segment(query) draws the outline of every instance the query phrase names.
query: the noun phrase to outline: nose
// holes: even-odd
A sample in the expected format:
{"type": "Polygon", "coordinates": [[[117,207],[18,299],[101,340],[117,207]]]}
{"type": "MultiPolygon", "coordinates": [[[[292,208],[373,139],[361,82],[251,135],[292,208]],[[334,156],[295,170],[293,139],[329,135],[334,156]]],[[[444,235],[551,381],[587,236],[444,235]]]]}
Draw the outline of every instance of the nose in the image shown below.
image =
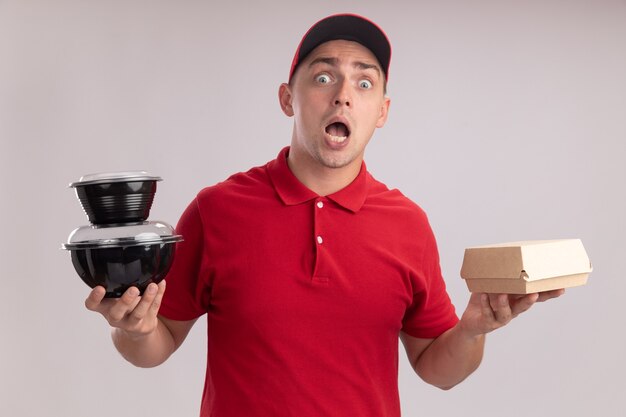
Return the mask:
{"type": "Polygon", "coordinates": [[[343,82],[339,83],[334,101],[334,106],[344,106],[351,107],[352,103],[350,91],[350,86],[348,81],[344,80],[343,82]]]}

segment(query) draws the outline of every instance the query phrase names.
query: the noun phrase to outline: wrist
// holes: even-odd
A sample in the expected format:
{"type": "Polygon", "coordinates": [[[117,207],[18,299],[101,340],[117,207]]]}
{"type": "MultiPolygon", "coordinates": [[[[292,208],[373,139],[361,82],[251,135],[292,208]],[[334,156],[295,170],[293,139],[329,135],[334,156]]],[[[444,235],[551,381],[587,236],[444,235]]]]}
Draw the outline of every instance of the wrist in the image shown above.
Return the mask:
{"type": "Polygon", "coordinates": [[[152,333],[152,331],[150,332],[133,331],[120,328],[112,328],[113,339],[126,340],[135,343],[142,342],[148,339],[152,333]]]}
{"type": "Polygon", "coordinates": [[[475,341],[479,341],[485,338],[486,333],[480,331],[468,324],[465,320],[461,319],[457,325],[457,329],[460,337],[468,340],[475,341]]]}

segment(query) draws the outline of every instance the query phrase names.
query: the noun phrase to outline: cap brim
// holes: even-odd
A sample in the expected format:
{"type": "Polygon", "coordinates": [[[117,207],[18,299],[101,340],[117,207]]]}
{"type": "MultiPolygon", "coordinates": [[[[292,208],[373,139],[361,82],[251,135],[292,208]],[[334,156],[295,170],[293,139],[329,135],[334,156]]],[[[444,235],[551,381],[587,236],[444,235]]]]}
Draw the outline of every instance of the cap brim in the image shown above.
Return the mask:
{"type": "Polygon", "coordinates": [[[361,44],[370,50],[378,60],[387,79],[388,77],[389,67],[391,56],[391,45],[386,35],[379,26],[364,17],[353,14],[340,14],[330,16],[321,20],[312,26],[302,39],[299,45],[293,60],[289,76],[290,81],[299,65],[318,45],[334,40],[345,40],[357,42],[361,44]]]}

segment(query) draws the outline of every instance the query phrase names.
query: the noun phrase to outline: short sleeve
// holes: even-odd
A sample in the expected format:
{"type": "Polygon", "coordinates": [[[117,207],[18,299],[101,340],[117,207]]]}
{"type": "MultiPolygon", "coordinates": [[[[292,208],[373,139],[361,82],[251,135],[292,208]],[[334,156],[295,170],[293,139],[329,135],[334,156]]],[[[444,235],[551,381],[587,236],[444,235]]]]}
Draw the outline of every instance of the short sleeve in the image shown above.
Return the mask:
{"type": "Polygon", "coordinates": [[[439,256],[436,242],[432,230],[428,228],[421,264],[417,270],[421,276],[414,277],[420,282],[414,286],[415,290],[412,303],[407,310],[403,319],[402,331],[412,336],[420,338],[435,338],[455,325],[459,321],[453,305],[446,290],[446,285],[441,273],[439,256]]]}
{"type": "Polygon", "coordinates": [[[183,241],[177,243],[173,264],[166,277],[167,287],[162,302],[159,313],[167,318],[175,320],[192,320],[204,314],[208,309],[210,294],[210,288],[206,271],[207,257],[205,250],[203,226],[197,199],[191,202],[182,215],[176,227],[176,233],[183,235],[183,241]]]}

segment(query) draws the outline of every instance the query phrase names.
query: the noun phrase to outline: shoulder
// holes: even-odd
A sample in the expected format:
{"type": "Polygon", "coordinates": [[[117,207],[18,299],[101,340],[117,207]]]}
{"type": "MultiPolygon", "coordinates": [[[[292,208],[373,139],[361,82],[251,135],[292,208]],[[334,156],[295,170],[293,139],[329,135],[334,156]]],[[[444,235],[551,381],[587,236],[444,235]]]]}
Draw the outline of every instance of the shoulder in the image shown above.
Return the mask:
{"type": "Polygon", "coordinates": [[[240,172],[232,175],[223,181],[211,186],[201,189],[197,194],[192,203],[196,214],[204,225],[216,227],[221,223],[225,227],[239,221],[244,218],[253,217],[258,213],[264,212],[273,207],[277,198],[268,174],[267,164],[252,168],[245,172],[240,172]]]}
{"type": "Polygon", "coordinates": [[[400,220],[417,222],[421,224],[428,224],[428,218],[426,212],[419,205],[404,194],[398,189],[394,188],[390,189],[387,185],[375,179],[372,175],[368,173],[369,177],[368,181],[370,185],[366,204],[371,207],[376,207],[393,211],[396,216],[400,216],[400,220]]]}
{"type": "Polygon", "coordinates": [[[214,204],[222,202],[227,202],[231,199],[238,199],[248,197],[257,194],[261,194],[271,188],[271,186],[265,165],[252,168],[245,172],[240,172],[232,175],[225,180],[214,185],[204,188],[197,194],[196,199],[199,205],[208,204],[206,203],[214,204]]]}

